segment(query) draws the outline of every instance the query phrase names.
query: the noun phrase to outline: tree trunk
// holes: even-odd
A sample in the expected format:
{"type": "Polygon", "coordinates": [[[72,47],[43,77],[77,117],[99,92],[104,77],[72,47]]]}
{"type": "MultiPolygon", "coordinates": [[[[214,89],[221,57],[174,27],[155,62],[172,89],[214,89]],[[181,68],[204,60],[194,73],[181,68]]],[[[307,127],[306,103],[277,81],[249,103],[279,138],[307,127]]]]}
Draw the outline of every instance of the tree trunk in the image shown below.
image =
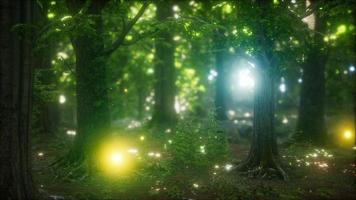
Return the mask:
{"type": "Polygon", "coordinates": [[[274,82],[271,76],[267,70],[270,66],[269,61],[265,59],[265,60],[261,62],[262,66],[267,67],[264,69],[260,69],[260,71],[256,72],[256,80],[255,89],[254,106],[253,133],[252,142],[247,160],[240,166],[240,170],[251,170],[256,173],[257,176],[264,176],[275,170],[280,177],[284,179],[287,177],[284,171],[279,165],[279,157],[274,129],[274,82]]]}
{"type": "Polygon", "coordinates": [[[215,58],[216,70],[218,74],[216,81],[215,92],[215,102],[216,116],[217,120],[222,121],[228,120],[227,119],[227,84],[226,77],[228,77],[228,71],[226,63],[227,56],[226,53],[226,47],[225,42],[226,44],[225,38],[224,31],[220,29],[219,29],[215,31],[213,39],[214,41],[214,47],[216,52],[215,54],[215,58]]]}
{"type": "Polygon", "coordinates": [[[35,7],[34,1],[26,0],[27,1],[13,0],[2,0],[0,3],[0,21],[1,27],[0,38],[1,52],[0,57],[1,63],[0,70],[0,93],[1,97],[0,102],[0,172],[0,192],[2,199],[34,199],[36,194],[33,186],[31,174],[29,132],[30,134],[30,116],[32,89],[32,70],[33,62],[30,42],[33,39],[27,34],[23,34],[21,38],[10,29],[15,25],[21,23],[32,23],[33,15],[35,7]]]}
{"type": "MultiPolygon", "coordinates": [[[[172,38],[172,35],[166,27],[164,30],[161,30],[156,39],[155,44],[156,49],[155,54],[155,85],[154,83],[155,91],[155,97],[154,95],[155,102],[152,120],[151,124],[160,126],[161,125],[166,126],[173,125],[176,120],[176,114],[174,108],[176,89],[175,83],[176,77],[175,77],[174,54],[175,49],[172,38]]],[[[173,16],[172,5],[171,1],[167,2],[163,2],[159,1],[157,4],[157,9],[156,13],[158,21],[164,21],[173,16]]]]}
{"type": "MultiPolygon", "coordinates": [[[[102,26],[101,11],[107,1],[92,1],[87,12],[88,17],[93,17],[94,24],[91,27],[96,31],[92,33],[79,34],[75,33],[71,35],[71,38],[76,57],[76,75],[77,115],[77,134],[73,149],[70,154],[69,161],[74,162],[80,161],[84,159],[90,158],[91,150],[95,150],[95,144],[98,138],[104,134],[110,123],[110,119],[108,99],[107,88],[106,57],[102,56],[101,57],[104,46],[102,35],[102,26]]],[[[75,14],[83,7],[85,2],[74,0],[68,0],[67,4],[70,11],[75,14]]]]}
{"type": "Polygon", "coordinates": [[[316,15],[315,22],[315,31],[312,42],[310,49],[303,67],[303,81],[301,85],[299,112],[299,117],[297,127],[297,132],[295,137],[298,141],[309,142],[316,145],[321,145],[325,142],[326,136],[325,117],[325,68],[327,57],[326,49],[324,45],[323,37],[324,36],[318,33],[326,33],[326,20],[322,17],[316,15]]]}
{"type": "Polygon", "coordinates": [[[275,104],[274,96],[273,65],[271,62],[272,52],[272,41],[267,36],[265,30],[267,30],[265,21],[269,20],[266,12],[271,9],[272,3],[270,0],[260,0],[256,2],[258,10],[258,12],[261,12],[260,20],[255,23],[257,44],[260,44],[257,60],[259,61],[256,66],[256,72],[254,98],[253,133],[252,142],[247,160],[240,165],[240,170],[246,170],[252,172],[254,175],[263,177],[275,174],[284,179],[288,179],[286,174],[279,164],[279,157],[274,127],[274,102],[275,104]]]}

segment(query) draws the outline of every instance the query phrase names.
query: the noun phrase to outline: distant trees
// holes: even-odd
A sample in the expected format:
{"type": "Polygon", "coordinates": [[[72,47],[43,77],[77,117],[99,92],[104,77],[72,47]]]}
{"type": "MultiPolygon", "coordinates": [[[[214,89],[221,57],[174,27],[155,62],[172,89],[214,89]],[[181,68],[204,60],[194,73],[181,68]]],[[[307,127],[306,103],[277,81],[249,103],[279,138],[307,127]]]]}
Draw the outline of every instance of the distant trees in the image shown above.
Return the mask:
{"type": "MultiPolygon", "coordinates": [[[[177,118],[174,107],[176,91],[175,81],[176,79],[176,75],[174,62],[174,58],[175,46],[174,46],[172,33],[170,31],[168,26],[166,26],[158,33],[155,39],[155,66],[154,71],[155,75],[154,92],[154,100],[155,102],[151,125],[159,125],[168,126],[174,124],[177,118]]],[[[169,20],[173,17],[173,12],[172,8],[173,4],[171,0],[167,1],[157,1],[156,6],[157,6],[156,17],[159,22],[163,22],[169,20]]]]}
{"type": "Polygon", "coordinates": [[[4,0],[0,2],[1,15],[0,20],[1,27],[0,34],[0,39],[1,51],[0,58],[1,62],[0,69],[0,144],[0,195],[2,199],[15,199],[19,200],[32,199],[36,199],[36,193],[32,181],[30,155],[31,150],[30,145],[30,117],[32,90],[32,78],[33,60],[32,47],[33,35],[30,28],[26,28],[33,22],[33,17],[35,14],[35,1],[25,0],[27,1],[15,0],[4,0]],[[16,29],[18,32],[13,31],[14,25],[18,25],[16,29]]]}

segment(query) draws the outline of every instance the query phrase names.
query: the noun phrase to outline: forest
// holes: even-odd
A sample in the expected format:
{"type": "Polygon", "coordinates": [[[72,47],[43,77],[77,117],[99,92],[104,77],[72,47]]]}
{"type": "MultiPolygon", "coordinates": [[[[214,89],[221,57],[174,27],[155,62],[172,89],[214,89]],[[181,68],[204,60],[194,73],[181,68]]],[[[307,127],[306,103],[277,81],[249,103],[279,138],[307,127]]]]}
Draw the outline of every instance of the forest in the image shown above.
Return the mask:
{"type": "Polygon", "coordinates": [[[340,200],[356,199],[356,139],[355,135],[356,113],[356,29],[356,1],[352,0],[0,0],[0,200],[74,200],[78,199],[149,200],[340,200]]]}

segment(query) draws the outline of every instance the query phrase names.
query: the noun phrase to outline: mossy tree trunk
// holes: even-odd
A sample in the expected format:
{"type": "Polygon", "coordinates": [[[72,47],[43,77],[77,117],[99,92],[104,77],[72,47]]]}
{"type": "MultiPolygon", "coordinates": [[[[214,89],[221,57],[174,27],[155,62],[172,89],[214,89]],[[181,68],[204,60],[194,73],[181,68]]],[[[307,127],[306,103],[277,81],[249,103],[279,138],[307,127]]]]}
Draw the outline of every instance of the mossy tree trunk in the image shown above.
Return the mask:
{"type": "MultiPolygon", "coordinates": [[[[176,113],[174,107],[175,97],[176,93],[176,89],[175,82],[176,78],[174,60],[174,55],[175,47],[173,41],[172,35],[170,32],[168,27],[167,27],[159,31],[155,40],[155,78],[154,89],[155,93],[154,98],[155,101],[151,125],[156,126],[168,126],[173,125],[176,121],[176,113]]],[[[157,9],[156,14],[157,20],[162,22],[167,20],[173,17],[172,5],[172,1],[159,1],[156,3],[157,9]]]]}
{"type": "Polygon", "coordinates": [[[35,1],[25,0],[27,1],[17,0],[2,0],[0,3],[0,23],[1,27],[0,32],[0,42],[1,48],[0,61],[0,123],[0,193],[1,199],[15,199],[19,200],[32,199],[36,199],[36,194],[32,180],[31,174],[30,121],[32,89],[32,80],[33,58],[31,41],[33,41],[29,29],[24,33],[16,34],[16,32],[11,31],[14,25],[21,24],[31,24],[36,8],[35,1]]]}

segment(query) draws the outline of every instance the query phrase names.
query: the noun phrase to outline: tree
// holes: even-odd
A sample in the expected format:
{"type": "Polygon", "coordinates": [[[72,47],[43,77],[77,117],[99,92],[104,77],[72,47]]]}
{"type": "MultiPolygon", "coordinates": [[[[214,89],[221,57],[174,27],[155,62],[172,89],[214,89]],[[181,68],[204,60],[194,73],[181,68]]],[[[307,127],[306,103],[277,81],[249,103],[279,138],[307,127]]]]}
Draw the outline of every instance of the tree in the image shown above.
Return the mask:
{"type": "MultiPolygon", "coordinates": [[[[308,51],[306,56],[306,60],[302,67],[303,71],[303,76],[300,95],[299,116],[297,127],[296,139],[300,141],[309,142],[316,144],[323,144],[326,138],[325,117],[325,67],[327,60],[327,48],[324,41],[324,36],[326,33],[326,18],[325,13],[315,12],[314,24],[313,31],[308,51]]],[[[311,6],[316,6],[321,2],[319,1],[311,1],[311,6]]]]}
{"type": "MultiPolygon", "coordinates": [[[[174,62],[174,54],[175,48],[173,42],[173,38],[167,26],[162,29],[157,35],[155,42],[155,81],[154,85],[155,97],[154,95],[155,102],[153,114],[152,119],[152,125],[162,125],[167,126],[174,124],[176,120],[176,114],[174,108],[175,97],[176,91],[175,82],[176,78],[174,62]]],[[[165,21],[173,17],[172,1],[158,1],[156,5],[157,7],[156,16],[158,21],[161,22],[165,21]]]]}
{"type": "Polygon", "coordinates": [[[77,110],[77,135],[74,146],[66,159],[71,163],[80,162],[86,159],[91,159],[91,151],[95,149],[95,145],[98,139],[105,135],[108,130],[110,123],[109,103],[108,98],[107,73],[107,61],[112,53],[124,44],[127,35],[138,20],[143,14],[149,3],[145,2],[133,19],[128,22],[123,21],[121,32],[113,43],[109,46],[105,46],[103,34],[103,24],[102,13],[105,6],[109,1],[107,0],[95,0],[91,1],[77,0],[66,0],[67,6],[73,17],[73,24],[70,36],[74,49],[76,57],[76,80],[77,110]]]}
{"type": "Polygon", "coordinates": [[[1,61],[0,72],[0,77],[1,87],[0,92],[1,96],[0,107],[0,167],[0,194],[3,199],[34,199],[36,195],[31,175],[30,152],[30,114],[32,90],[32,73],[33,65],[32,46],[29,41],[32,41],[31,35],[26,24],[32,23],[35,9],[34,1],[26,1],[5,0],[0,2],[1,18],[0,17],[1,29],[0,36],[1,52],[0,57],[1,61]],[[21,33],[21,38],[11,30],[16,24],[23,24],[15,27],[21,33]]]}
{"type": "MultiPolygon", "coordinates": [[[[252,27],[255,34],[257,50],[254,62],[256,65],[255,75],[256,75],[254,100],[253,131],[252,142],[248,157],[239,167],[240,170],[252,171],[255,175],[263,177],[275,173],[284,179],[288,178],[286,174],[279,164],[279,157],[274,129],[274,76],[273,72],[276,64],[273,60],[273,40],[271,26],[278,26],[274,13],[277,13],[274,9],[272,1],[268,0],[259,0],[252,3],[247,3],[243,5],[253,9],[256,14],[252,27]]],[[[241,9],[240,5],[238,4],[236,9],[241,9]]]]}

